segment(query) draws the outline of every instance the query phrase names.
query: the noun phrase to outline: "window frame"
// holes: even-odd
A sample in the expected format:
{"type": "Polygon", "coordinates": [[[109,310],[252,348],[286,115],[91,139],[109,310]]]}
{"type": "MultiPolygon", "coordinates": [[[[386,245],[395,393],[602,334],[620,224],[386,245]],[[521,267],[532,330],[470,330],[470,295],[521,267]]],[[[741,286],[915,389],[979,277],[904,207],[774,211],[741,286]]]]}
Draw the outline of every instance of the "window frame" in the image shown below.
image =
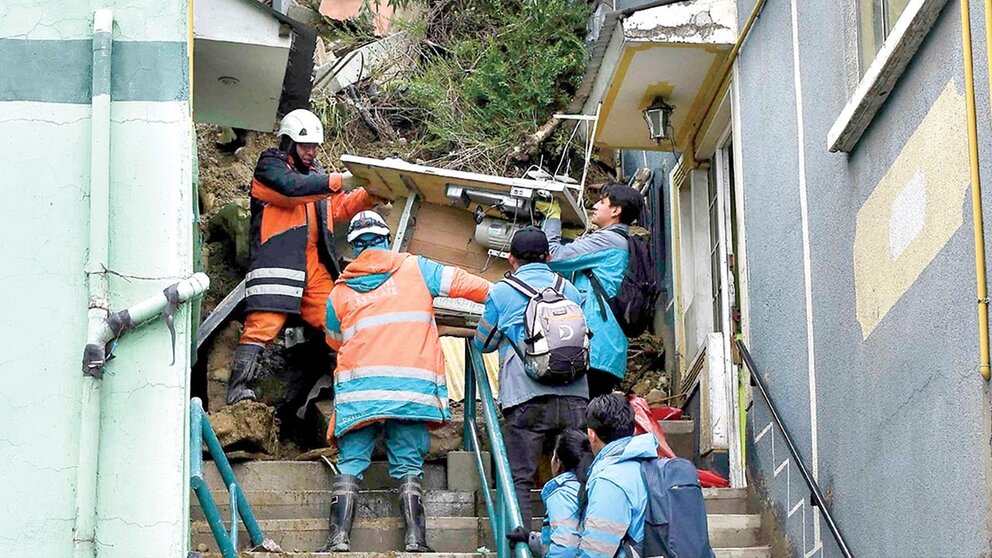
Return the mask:
{"type": "MultiPolygon", "coordinates": [[[[884,103],[932,27],[948,0],[910,0],[857,85],[852,95],[827,134],[827,144],[831,152],[851,152],[884,103]]],[[[858,65],[861,65],[861,23],[858,19],[855,23],[857,30],[858,65]]]]}

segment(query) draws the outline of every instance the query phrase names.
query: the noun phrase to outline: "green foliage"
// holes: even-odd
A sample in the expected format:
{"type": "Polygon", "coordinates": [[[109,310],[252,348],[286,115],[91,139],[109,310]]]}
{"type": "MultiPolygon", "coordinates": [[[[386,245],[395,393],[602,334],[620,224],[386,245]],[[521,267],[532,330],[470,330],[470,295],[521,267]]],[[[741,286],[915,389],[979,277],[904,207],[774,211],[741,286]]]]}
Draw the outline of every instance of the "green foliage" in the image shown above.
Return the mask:
{"type": "Polygon", "coordinates": [[[506,154],[519,142],[522,135],[532,132],[568,103],[580,81],[588,57],[583,40],[591,4],[578,0],[450,0],[432,3],[424,25],[416,28],[411,35],[421,40],[422,62],[412,75],[388,85],[394,102],[421,117],[418,142],[424,150],[424,157],[438,164],[483,172],[504,172],[506,165],[506,154]]]}

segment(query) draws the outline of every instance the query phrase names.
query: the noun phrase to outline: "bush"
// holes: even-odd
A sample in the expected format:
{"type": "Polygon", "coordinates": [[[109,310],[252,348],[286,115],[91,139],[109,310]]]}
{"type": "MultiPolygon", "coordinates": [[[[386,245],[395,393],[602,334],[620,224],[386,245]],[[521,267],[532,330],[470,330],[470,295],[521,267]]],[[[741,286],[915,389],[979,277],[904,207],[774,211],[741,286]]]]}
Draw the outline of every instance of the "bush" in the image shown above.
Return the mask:
{"type": "Polygon", "coordinates": [[[591,9],[587,2],[562,0],[450,0],[421,4],[426,12],[424,21],[407,29],[421,45],[421,62],[413,74],[388,85],[393,102],[421,116],[418,143],[432,164],[481,172],[502,173],[506,171],[508,154],[524,134],[531,132],[567,105],[580,81],[587,61],[587,53],[583,40],[591,9]]]}

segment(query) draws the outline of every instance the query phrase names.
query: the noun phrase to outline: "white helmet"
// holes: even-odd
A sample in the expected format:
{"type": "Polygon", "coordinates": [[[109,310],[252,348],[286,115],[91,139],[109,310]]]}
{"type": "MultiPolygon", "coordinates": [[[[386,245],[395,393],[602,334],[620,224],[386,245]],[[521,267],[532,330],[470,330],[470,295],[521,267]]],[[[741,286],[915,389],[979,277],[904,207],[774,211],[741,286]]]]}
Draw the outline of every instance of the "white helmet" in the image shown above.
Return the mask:
{"type": "Polygon", "coordinates": [[[363,234],[372,234],[389,237],[390,231],[385,221],[376,211],[366,210],[360,212],[352,218],[349,227],[347,237],[347,242],[352,242],[363,234]]]}
{"type": "Polygon", "coordinates": [[[315,143],[319,144],[323,143],[323,127],[319,118],[307,109],[295,109],[284,116],[281,121],[278,136],[288,135],[295,143],[315,143]]]}

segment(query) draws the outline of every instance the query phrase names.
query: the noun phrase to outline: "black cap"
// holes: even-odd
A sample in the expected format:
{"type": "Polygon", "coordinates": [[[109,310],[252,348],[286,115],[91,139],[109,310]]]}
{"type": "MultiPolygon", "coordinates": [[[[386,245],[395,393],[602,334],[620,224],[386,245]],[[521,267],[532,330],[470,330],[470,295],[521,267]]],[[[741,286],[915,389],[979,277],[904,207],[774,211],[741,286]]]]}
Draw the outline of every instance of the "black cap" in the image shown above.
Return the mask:
{"type": "Polygon", "coordinates": [[[541,229],[531,226],[529,226],[517,231],[513,236],[510,243],[510,254],[517,258],[536,259],[541,259],[549,253],[549,243],[546,235],[541,229]]]}

